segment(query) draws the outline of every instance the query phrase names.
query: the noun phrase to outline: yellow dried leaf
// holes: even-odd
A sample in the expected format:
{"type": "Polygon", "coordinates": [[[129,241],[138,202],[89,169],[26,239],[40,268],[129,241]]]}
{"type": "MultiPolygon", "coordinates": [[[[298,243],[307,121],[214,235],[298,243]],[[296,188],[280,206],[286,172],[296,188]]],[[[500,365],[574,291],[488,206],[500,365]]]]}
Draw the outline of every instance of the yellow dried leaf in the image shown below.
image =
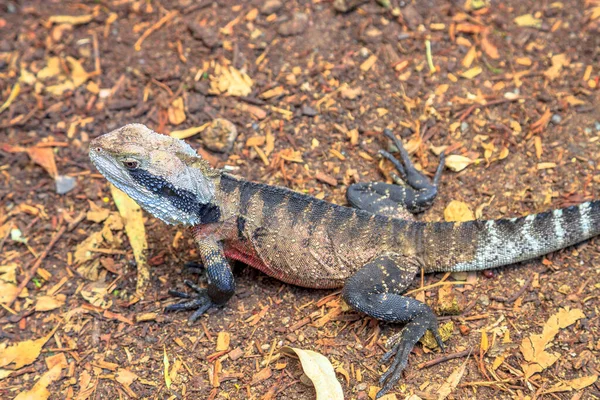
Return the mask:
{"type": "Polygon", "coordinates": [[[444,211],[444,217],[445,221],[449,222],[456,221],[462,222],[467,221],[471,221],[475,219],[475,217],[472,211],[469,206],[465,203],[457,200],[452,200],[446,207],[444,211]]]}
{"type": "Polygon", "coordinates": [[[532,14],[525,14],[515,18],[514,21],[518,26],[525,27],[541,28],[542,24],[542,20],[534,17],[532,14]]]}
{"type": "Polygon", "coordinates": [[[149,271],[147,261],[147,243],[142,211],[139,205],[132,199],[113,185],[110,185],[111,189],[111,193],[118,210],[125,224],[125,231],[130,243],[137,266],[137,274],[136,293],[142,294],[146,285],[149,280],[149,271]]]}
{"type": "Polygon", "coordinates": [[[510,122],[510,126],[513,131],[513,134],[516,135],[520,134],[522,131],[521,125],[517,121],[511,120],[510,122]]]}
{"type": "Polygon", "coordinates": [[[372,55],[364,61],[360,66],[360,69],[364,72],[366,72],[370,70],[377,60],[377,56],[373,55],[372,55]]]}
{"type": "Polygon", "coordinates": [[[163,348],[163,355],[164,373],[165,385],[169,390],[172,383],[169,372],[169,367],[170,365],[168,357],[166,353],[166,345],[164,345],[163,348]]]}
{"type": "Polygon", "coordinates": [[[301,365],[304,372],[312,382],[315,388],[317,400],[344,400],[344,394],[341,385],[337,379],[333,367],[326,357],[314,351],[306,350],[286,346],[281,349],[281,353],[288,355],[295,355],[300,359],[301,365]]]}
{"type": "Polygon", "coordinates": [[[66,300],[66,296],[63,294],[59,294],[55,296],[40,296],[36,298],[35,311],[40,312],[50,311],[60,307],[64,304],[66,300]]]}
{"type": "Polygon", "coordinates": [[[532,64],[532,60],[528,57],[519,57],[515,59],[515,61],[518,65],[527,66],[531,66],[532,64]]]}
{"type": "Polygon", "coordinates": [[[559,77],[564,66],[568,65],[569,61],[565,53],[552,56],[551,61],[552,65],[550,68],[543,72],[544,76],[550,80],[553,80],[559,77]]]}
{"type": "Polygon", "coordinates": [[[184,107],[184,102],[182,97],[178,97],[178,98],[174,100],[171,104],[168,109],[168,114],[169,122],[173,125],[178,125],[185,121],[186,117],[184,107]]]}
{"type": "Polygon", "coordinates": [[[222,331],[218,333],[216,348],[216,351],[224,351],[228,349],[230,344],[230,334],[227,332],[222,331]]]}
{"type": "Polygon", "coordinates": [[[41,352],[42,348],[49,339],[54,334],[54,330],[48,335],[35,340],[28,340],[20,342],[10,346],[6,343],[0,344],[0,367],[10,366],[11,368],[16,370],[32,363],[37,359],[41,352]]]}
{"type": "Polygon", "coordinates": [[[585,101],[579,99],[572,95],[568,95],[570,96],[566,96],[564,99],[569,105],[573,106],[582,105],[586,104],[585,101]]]}
{"type": "Polygon", "coordinates": [[[482,72],[482,68],[478,66],[476,66],[460,74],[460,76],[466,79],[472,79],[478,75],[482,72]]]}
{"type": "Polygon", "coordinates": [[[210,122],[204,124],[200,126],[188,128],[188,129],[172,131],[169,136],[176,138],[177,139],[186,139],[204,131],[211,124],[210,122]]]}
{"type": "Polygon", "coordinates": [[[575,390],[581,390],[586,387],[590,386],[595,383],[598,379],[598,375],[592,375],[564,381],[560,382],[549,389],[542,392],[542,394],[546,394],[559,392],[563,392],[575,390]]]}
{"type": "Polygon", "coordinates": [[[452,373],[441,386],[438,390],[438,400],[443,400],[447,398],[456,388],[460,382],[465,372],[468,359],[455,369],[452,373]]]}
{"type": "Polygon", "coordinates": [[[445,165],[450,169],[455,172],[459,172],[463,170],[468,166],[474,161],[467,157],[459,155],[450,155],[446,157],[445,165]]]}
{"type": "Polygon", "coordinates": [[[486,30],[483,34],[481,40],[481,46],[483,50],[490,58],[495,59],[499,59],[500,57],[499,52],[497,48],[488,38],[488,33],[487,35],[488,30],[486,30]]]}
{"type": "Polygon", "coordinates": [[[470,68],[470,67],[476,56],[477,52],[476,53],[476,48],[475,46],[471,46],[469,50],[463,59],[461,63],[465,68],[470,68]]]}
{"type": "Polygon", "coordinates": [[[7,99],[0,107],[0,113],[1,113],[9,107],[16,98],[20,92],[20,85],[17,81],[13,87],[7,99]]]}
{"type": "Polygon", "coordinates": [[[565,328],[571,325],[581,318],[585,318],[585,314],[579,309],[561,308],[558,313],[550,316],[543,328],[542,334],[533,334],[523,339],[520,348],[525,360],[522,366],[526,379],[528,379],[534,374],[540,372],[554,364],[559,357],[558,355],[546,351],[548,344],[553,340],[560,330],[565,328]]]}

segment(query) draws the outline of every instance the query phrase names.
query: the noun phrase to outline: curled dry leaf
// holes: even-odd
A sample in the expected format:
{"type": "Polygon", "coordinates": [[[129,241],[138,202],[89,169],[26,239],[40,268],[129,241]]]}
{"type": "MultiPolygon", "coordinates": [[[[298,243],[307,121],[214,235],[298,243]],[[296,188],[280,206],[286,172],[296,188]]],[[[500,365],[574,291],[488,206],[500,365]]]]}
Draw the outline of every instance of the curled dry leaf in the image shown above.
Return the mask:
{"type": "Polygon", "coordinates": [[[446,157],[445,165],[450,169],[455,172],[459,172],[463,170],[468,166],[474,162],[474,161],[467,157],[459,155],[450,155],[446,157]]]}
{"type": "Polygon", "coordinates": [[[281,349],[282,354],[297,356],[300,360],[304,372],[312,382],[315,388],[317,400],[344,400],[343,391],[341,385],[337,379],[333,367],[326,357],[314,351],[306,350],[286,346],[281,349]]]}
{"type": "Polygon", "coordinates": [[[593,384],[598,380],[598,375],[592,375],[564,381],[559,383],[555,385],[542,393],[545,394],[570,391],[575,390],[580,390],[593,384]]]}
{"type": "Polygon", "coordinates": [[[443,400],[449,396],[452,392],[457,387],[461,380],[464,374],[466,369],[466,365],[468,358],[460,365],[462,366],[457,367],[441,386],[438,391],[438,400],[443,400]]]}

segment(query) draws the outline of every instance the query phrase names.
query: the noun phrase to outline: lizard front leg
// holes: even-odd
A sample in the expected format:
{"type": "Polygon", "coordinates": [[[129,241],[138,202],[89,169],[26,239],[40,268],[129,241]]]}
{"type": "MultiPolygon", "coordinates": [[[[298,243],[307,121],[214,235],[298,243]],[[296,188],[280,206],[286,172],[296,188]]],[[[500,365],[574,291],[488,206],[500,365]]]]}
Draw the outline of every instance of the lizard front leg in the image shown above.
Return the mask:
{"type": "Polygon", "coordinates": [[[193,296],[186,293],[170,289],[169,293],[177,297],[187,299],[179,303],[165,307],[165,311],[191,310],[195,310],[188,320],[190,324],[194,322],[211,307],[217,305],[221,305],[227,302],[235,292],[235,281],[229,264],[223,252],[222,245],[216,239],[209,237],[196,238],[197,245],[202,261],[203,266],[206,268],[207,288],[202,288],[188,280],[184,280],[185,284],[197,293],[193,296]]]}
{"type": "Polygon", "coordinates": [[[375,398],[381,397],[395,385],[400,378],[402,370],[406,367],[410,351],[427,330],[431,330],[439,346],[443,350],[443,343],[439,335],[437,319],[430,307],[415,299],[401,295],[412,281],[419,269],[419,265],[414,258],[402,256],[394,253],[390,253],[379,256],[365,265],[347,280],[342,292],[343,297],[353,308],[379,320],[394,323],[405,323],[404,327],[399,334],[393,336],[388,342],[391,348],[380,361],[385,362],[394,358],[388,370],[381,376],[380,382],[383,386],[375,398]]]}

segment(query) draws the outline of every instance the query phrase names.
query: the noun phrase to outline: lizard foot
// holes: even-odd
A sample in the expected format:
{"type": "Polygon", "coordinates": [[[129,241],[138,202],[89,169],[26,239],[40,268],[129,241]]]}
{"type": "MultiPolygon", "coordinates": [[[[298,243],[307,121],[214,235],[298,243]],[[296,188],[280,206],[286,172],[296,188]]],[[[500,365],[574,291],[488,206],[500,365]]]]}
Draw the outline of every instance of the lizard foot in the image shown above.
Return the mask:
{"type": "Polygon", "coordinates": [[[408,153],[401,142],[389,129],[384,129],[384,135],[388,137],[398,149],[401,161],[385,150],[380,150],[379,153],[393,164],[400,175],[400,177],[394,173],[391,174],[392,178],[397,185],[403,186],[407,185],[416,192],[412,197],[414,197],[413,201],[407,201],[405,205],[410,212],[421,212],[429,208],[432,204],[437,194],[437,189],[443,168],[445,164],[445,153],[440,154],[440,161],[436,171],[432,182],[421,172],[416,169],[413,164],[408,153]]]}
{"type": "Polygon", "coordinates": [[[383,396],[392,388],[396,385],[400,378],[402,372],[405,368],[407,364],[409,354],[416,343],[425,333],[428,329],[432,331],[436,341],[441,350],[444,351],[444,345],[438,331],[438,325],[437,320],[434,314],[430,313],[420,315],[405,325],[403,329],[388,340],[387,344],[390,350],[385,353],[380,362],[384,363],[394,358],[389,368],[381,377],[379,383],[383,386],[376,396],[377,399],[383,396]]]}
{"type": "Polygon", "coordinates": [[[185,262],[184,266],[185,272],[200,275],[202,279],[206,280],[206,270],[205,266],[201,263],[194,261],[187,261],[189,262],[185,262]]]}
{"type": "Polygon", "coordinates": [[[188,324],[191,325],[210,308],[215,305],[210,298],[208,294],[208,289],[200,287],[189,280],[185,280],[184,283],[197,293],[194,296],[187,293],[175,290],[169,290],[169,294],[176,297],[182,298],[186,300],[165,307],[166,312],[185,310],[195,310],[188,320],[188,324]]]}

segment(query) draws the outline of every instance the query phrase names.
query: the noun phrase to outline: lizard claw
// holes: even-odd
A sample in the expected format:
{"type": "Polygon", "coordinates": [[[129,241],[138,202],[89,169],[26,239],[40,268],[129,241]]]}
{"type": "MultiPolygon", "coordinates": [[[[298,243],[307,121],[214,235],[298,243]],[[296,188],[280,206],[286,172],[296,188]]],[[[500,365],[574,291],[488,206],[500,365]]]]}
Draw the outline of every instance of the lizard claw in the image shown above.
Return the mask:
{"type": "Polygon", "coordinates": [[[188,324],[191,325],[210,308],[214,305],[208,294],[208,289],[200,287],[189,280],[185,280],[184,283],[197,293],[194,296],[187,293],[175,290],[169,290],[170,294],[176,297],[182,298],[186,300],[165,307],[165,311],[168,312],[186,310],[186,311],[195,310],[188,320],[188,324]]]}
{"type": "Polygon", "coordinates": [[[407,365],[409,354],[416,343],[425,333],[429,328],[433,333],[437,343],[443,351],[444,347],[442,340],[439,334],[437,321],[435,315],[431,314],[423,314],[409,322],[399,333],[394,335],[389,339],[387,344],[390,350],[385,353],[381,360],[382,364],[392,359],[393,360],[389,368],[381,377],[379,382],[382,387],[375,397],[377,399],[383,396],[396,385],[400,378],[402,372],[407,365]]]}

